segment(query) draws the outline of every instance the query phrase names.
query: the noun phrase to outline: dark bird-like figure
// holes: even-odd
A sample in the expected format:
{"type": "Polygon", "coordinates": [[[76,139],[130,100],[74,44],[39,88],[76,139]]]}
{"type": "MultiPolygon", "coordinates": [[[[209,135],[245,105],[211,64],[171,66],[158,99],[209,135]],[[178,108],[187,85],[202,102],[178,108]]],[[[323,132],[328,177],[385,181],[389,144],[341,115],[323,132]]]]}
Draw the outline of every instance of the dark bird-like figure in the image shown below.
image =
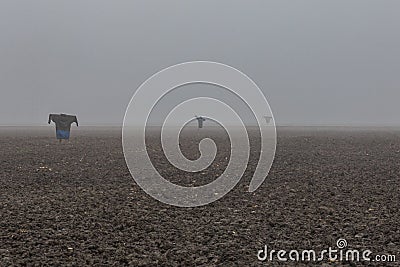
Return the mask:
{"type": "Polygon", "coordinates": [[[77,127],[78,125],[78,121],[76,116],[74,115],[60,114],[51,114],[49,115],[48,124],[52,123],[51,122],[51,121],[55,123],[56,127],[56,138],[59,140],[60,144],[63,139],[68,140],[70,136],[71,123],[76,123],[77,127]]]}

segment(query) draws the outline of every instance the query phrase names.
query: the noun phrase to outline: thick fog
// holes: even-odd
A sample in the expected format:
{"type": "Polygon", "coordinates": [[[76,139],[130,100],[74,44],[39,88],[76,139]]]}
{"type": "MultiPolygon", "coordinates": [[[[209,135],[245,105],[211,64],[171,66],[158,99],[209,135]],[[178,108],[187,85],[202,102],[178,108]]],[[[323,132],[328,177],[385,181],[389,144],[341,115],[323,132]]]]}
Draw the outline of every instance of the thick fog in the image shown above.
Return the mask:
{"type": "MultiPolygon", "coordinates": [[[[121,125],[127,105],[134,92],[147,78],[164,68],[182,62],[197,60],[215,61],[230,65],[247,74],[261,88],[268,100],[278,125],[400,125],[400,15],[400,0],[373,1],[364,0],[250,1],[75,1],[54,1],[50,0],[30,1],[2,0],[0,7],[0,125],[45,125],[48,113],[68,113],[77,115],[81,125],[121,125]]],[[[183,98],[185,91],[180,90],[178,97],[166,97],[165,101],[183,98]]]]}

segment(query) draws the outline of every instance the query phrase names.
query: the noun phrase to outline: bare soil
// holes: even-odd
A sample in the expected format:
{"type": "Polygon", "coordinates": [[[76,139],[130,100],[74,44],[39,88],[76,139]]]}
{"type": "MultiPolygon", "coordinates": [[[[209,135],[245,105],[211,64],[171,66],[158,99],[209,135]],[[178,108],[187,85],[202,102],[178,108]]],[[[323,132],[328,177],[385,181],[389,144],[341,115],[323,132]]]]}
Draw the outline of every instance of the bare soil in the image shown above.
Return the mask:
{"type": "MultiPolygon", "coordinates": [[[[386,266],[399,266],[400,255],[400,131],[396,129],[326,128],[278,128],[278,144],[276,158],[269,176],[261,187],[254,193],[246,192],[257,161],[259,139],[255,132],[252,136],[252,156],[245,176],[237,187],[223,198],[207,206],[196,208],[177,208],[156,201],[135,184],[126,165],[122,151],[120,128],[75,128],[70,141],[60,144],[55,140],[53,128],[0,128],[0,266],[260,266],[357,266],[361,265],[386,266]],[[396,263],[336,262],[321,261],[317,262],[259,262],[256,253],[266,245],[273,250],[312,249],[317,251],[334,247],[339,238],[347,239],[349,248],[364,250],[369,249],[375,254],[396,254],[396,263]]],[[[225,168],[229,154],[229,144],[225,134],[217,131],[204,131],[200,133],[183,135],[181,141],[182,149],[189,158],[197,158],[197,141],[207,134],[219,145],[219,154],[212,167],[199,174],[189,175],[177,170],[166,162],[155,135],[148,139],[153,161],[161,173],[175,183],[190,186],[206,183],[216,178],[225,168]]]]}

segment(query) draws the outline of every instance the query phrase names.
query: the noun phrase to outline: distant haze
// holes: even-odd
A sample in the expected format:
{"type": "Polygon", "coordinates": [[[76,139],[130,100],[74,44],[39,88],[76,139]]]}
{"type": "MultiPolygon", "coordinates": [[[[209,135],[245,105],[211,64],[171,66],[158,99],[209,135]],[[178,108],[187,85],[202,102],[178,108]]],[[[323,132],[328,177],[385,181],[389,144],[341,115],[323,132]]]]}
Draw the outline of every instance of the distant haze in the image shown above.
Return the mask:
{"type": "Polygon", "coordinates": [[[286,0],[266,1],[105,1],[1,0],[0,7],[0,125],[45,125],[49,113],[68,113],[77,115],[81,125],[121,125],[126,108],[136,88],[153,74],[168,66],[187,61],[206,60],[228,64],[248,74],[264,92],[273,111],[277,125],[400,125],[400,0],[372,1],[367,0],[293,1],[286,0]]]}

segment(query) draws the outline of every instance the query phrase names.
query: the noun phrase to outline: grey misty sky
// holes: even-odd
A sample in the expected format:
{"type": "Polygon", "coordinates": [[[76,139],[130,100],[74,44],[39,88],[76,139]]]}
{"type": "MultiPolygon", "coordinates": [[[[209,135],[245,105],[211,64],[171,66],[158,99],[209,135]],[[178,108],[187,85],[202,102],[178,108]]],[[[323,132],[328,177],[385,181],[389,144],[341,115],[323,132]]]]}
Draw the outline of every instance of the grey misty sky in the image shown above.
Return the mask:
{"type": "Polygon", "coordinates": [[[230,65],[249,75],[265,93],[278,124],[361,124],[400,125],[400,15],[400,0],[370,1],[366,0],[248,1],[106,1],[1,0],[0,5],[0,125],[14,125],[19,124],[42,125],[46,123],[48,113],[69,113],[78,115],[81,124],[121,124],[128,103],[136,88],[151,75],[168,66],[187,61],[198,60],[216,61],[230,65]]]}

